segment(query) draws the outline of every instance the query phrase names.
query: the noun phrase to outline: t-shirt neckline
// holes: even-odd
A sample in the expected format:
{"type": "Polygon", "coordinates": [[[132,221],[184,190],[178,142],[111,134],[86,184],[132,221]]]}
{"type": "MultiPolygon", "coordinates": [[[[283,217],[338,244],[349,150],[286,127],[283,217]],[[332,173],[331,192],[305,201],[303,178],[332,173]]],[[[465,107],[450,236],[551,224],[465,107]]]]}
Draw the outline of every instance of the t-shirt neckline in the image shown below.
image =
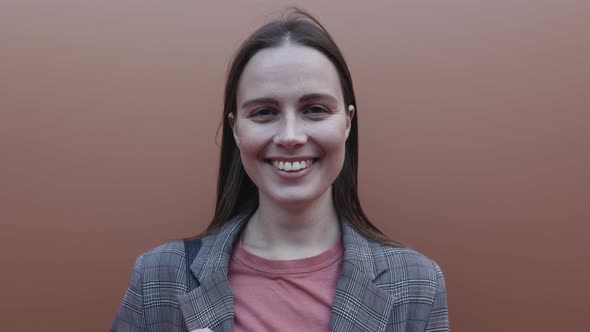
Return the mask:
{"type": "Polygon", "coordinates": [[[298,274],[314,272],[325,268],[339,261],[343,255],[343,245],[341,237],[329,248],[323,252],[317,255],[300,259],[286,260],[277,260],[264,258],[249,252],[244,248],[240,237],[234,248],[232,258],[250,268],[263,273],[270,274],[298,274]]]}

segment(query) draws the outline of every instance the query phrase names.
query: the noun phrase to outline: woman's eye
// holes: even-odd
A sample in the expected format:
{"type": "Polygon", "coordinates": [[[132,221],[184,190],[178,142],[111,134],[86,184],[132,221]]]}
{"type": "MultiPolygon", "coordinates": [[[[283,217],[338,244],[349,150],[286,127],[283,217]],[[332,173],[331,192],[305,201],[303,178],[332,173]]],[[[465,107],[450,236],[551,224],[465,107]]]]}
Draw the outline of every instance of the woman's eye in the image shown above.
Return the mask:
{"type": "Polygon", "coordinates": [[[312,106],[307,107],[305,111],[305,113],[312,115],[323,115],[326,113],[328,113],[328,109],[323,106],[319,105],[310,105],[312,106]]]}
{"type": "Polygon", "coordinates": [[[252,114],[253,117],[268,117],[274,115],[274,111],[271,109],[266,108],[262,108],[254,111],[252,114]]]}

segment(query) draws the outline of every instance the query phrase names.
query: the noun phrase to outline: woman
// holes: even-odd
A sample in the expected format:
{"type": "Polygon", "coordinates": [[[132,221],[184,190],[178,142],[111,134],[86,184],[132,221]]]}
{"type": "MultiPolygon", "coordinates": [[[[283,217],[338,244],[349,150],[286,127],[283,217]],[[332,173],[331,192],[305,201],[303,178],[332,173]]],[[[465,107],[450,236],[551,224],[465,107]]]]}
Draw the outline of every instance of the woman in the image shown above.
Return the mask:
{"type": "Polygon", "coordinates": [[[447,303],[443,275],[437,264],[424,256],[387,239],[365,216],[357,196],[357,108],[350,73],[342,55],[334,42],[320,23],[305,12],[294,10],[288,17],[264,25],[243,43],[231,64],[225,91],[222,144],[215,215],[208,229],[196,239],[197,247],[189,247],[190,241],[177,241],[158,247],[139,256],[125,297],[111,328],[115,331],[179,331],[205,329],[218,331],[448,331],[447,303]]]}

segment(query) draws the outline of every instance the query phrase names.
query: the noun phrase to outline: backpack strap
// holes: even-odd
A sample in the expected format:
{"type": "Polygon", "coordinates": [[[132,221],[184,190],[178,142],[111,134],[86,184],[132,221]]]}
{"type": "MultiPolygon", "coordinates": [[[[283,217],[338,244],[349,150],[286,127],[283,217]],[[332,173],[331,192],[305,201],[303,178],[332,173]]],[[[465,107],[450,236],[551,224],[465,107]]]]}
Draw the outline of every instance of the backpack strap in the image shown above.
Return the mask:
{"type": "Polygon", "coordinates": [[[190,267],[195,258],[196,258],[197,254],[201,247],[201,239],[185,239],[184,242],[185,252],[186,268],[187,288],[188,286],[187,293],[193,290],[200,285],[198,281],[190,269],[190,267]]]}

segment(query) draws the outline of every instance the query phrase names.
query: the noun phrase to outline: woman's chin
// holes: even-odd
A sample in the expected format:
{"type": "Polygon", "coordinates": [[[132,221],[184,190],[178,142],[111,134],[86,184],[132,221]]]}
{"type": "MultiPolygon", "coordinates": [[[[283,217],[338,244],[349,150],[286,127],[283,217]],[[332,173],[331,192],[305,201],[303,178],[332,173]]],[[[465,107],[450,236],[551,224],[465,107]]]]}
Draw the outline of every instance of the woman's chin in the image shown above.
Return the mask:
{"type": "Polygon", "coordinates": [[[303,209],[314,204],[316,204],[320,201],[322,196],[329,194],[329,189],[320,193],[314,192],[313,193],[301,191],[283,191],[274,195],[265,195],[268,201],[280,208],[291,210],[294,209],[303,209]]]}

